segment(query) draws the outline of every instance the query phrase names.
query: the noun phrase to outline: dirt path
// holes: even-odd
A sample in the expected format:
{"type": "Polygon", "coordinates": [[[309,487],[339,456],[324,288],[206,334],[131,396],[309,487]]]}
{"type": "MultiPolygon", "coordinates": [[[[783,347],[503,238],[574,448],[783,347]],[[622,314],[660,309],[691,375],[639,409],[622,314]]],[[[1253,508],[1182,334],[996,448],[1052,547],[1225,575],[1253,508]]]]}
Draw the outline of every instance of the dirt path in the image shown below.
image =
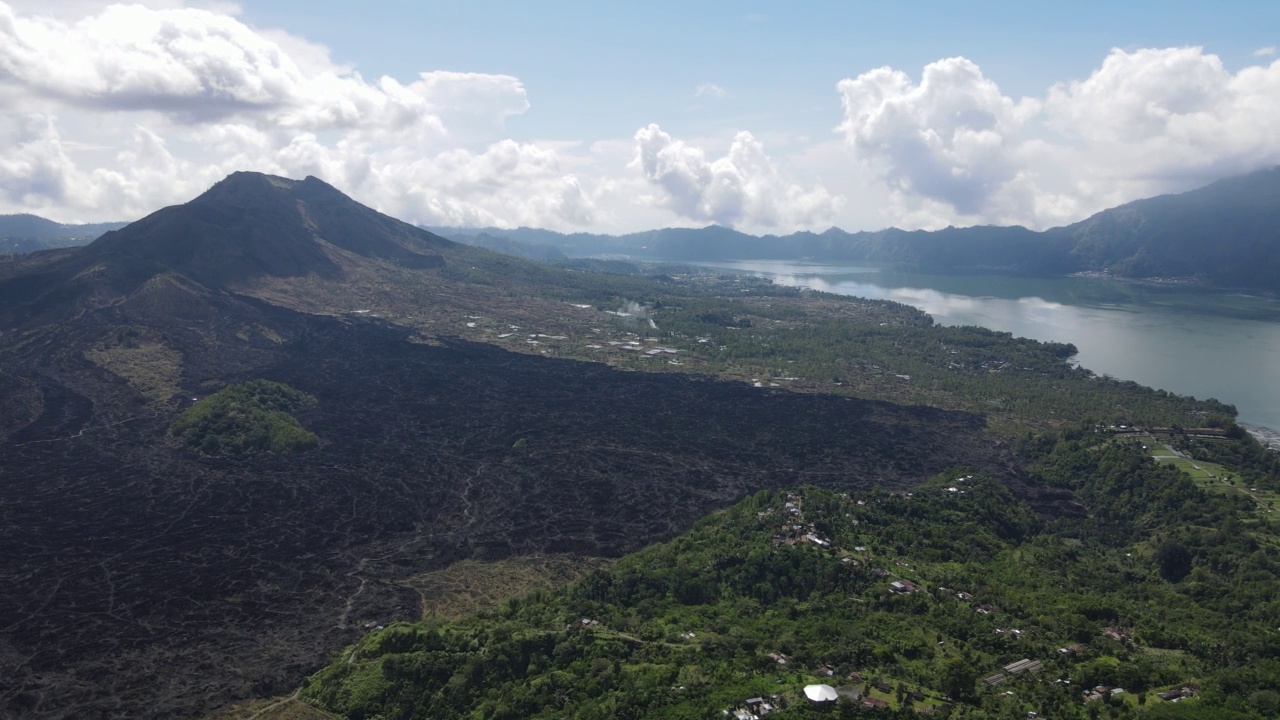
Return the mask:
{"type": "Polygon", "coordinates": [[[290,703],[297,701],[300,695],[302,688],[298,688],[293,694],[281,700],[264,707],[245,718],[244,720],[255,720],[264,714],[290,703]]]}

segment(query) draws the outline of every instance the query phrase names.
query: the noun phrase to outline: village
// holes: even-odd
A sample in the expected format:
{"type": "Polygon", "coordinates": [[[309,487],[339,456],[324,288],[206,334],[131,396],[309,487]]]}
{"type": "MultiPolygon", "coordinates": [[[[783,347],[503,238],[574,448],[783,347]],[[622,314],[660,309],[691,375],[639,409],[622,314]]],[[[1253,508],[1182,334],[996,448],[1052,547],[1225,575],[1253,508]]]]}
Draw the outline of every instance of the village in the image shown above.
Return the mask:
{"type": "MultiPolygon", "coordinates": [[[[981,601],[969,592],[941,586],[931,593],[924,590],[918,580],[908,579],[898,571],[876,566],[868,547],[859,544],[846,551],[805,520],[803,494],[787,493],[780,508],[771,507],[756,513],[761,520],[779,516],[782,524],[771,538],[772,547],[782,549],[810,545],[828,553],[845,566],[866,566],[872,575],[885,579],[884,594],[901,596],[923,593],[937,600],[945,599],[970,605],[977,615],[994,616],[1000,612],[997,607],[981,601]]],[[[807,670],[818,681],[804,686],[793,698],[816,707],[833,706],[844,700],[867,710],[909,707],[921,714],[947,716],[955,709],[955,700],[920,687],[879,676],[870,676],[857,669],[822,664],[807,670]]],[[[1060,677],[1037,681],[1069,686],[1072,682],[1065,674],[1073,660],[1091,654],[1091,648],[1083,643],[1073,643],[1057,649],[1057,657],[1038,659],[1024,657],[1001,666],[997,671],[981,678],[982,686],[1009,698],[1018,693],[1011,689],[996,690],[1016,681],[1031,682],[1048,668],[1056,669],[1060,677]]],[[[792,695],[747,698],[722,713],[737,720],[757,720],[792,702],[792,695]]],[[[1077,695],[1080,702],[1086,704],[1120,698],[1126,694],[1125,688],[1104,685],[1079,689],[1077,695]]],[[[1175,703],[1195,695],[1196,683],[1186,681],[1154,695],[1162,701],[1175,703]]],[[[1133,643],[1131,636],[1121,628],[1107,625],[1101,633],[1106,639],[1118,643],[1133,643]]],[[[964,475],[937,491],[949,494],[964,494],[964,483],[974,480],[972,475],[964,475]]],[[[1023,630],[1011,627],[996,627],[994,633],[1018,640],[1025,634],[1023,630]]],[[[795,665],[795,658],[775,650],[767,656],[779,665],[795,665]]],[[[845,492],[841,497],[852,502],[855,507],[864,507],[875,500],[855,499],[845,492]]],[[[907,561],[897,559],[890,567],[909,569],[907,561]]],[[[906,500],[915,497],[915,492],[899,492],[893,494],[906,500]]],[[[857,527],[861,521],[855,517],[849,517],[850,525],[857,527]]],[[[1035,711],[1027,711],[1028,719],[1041,716],[1035,711]]]]}

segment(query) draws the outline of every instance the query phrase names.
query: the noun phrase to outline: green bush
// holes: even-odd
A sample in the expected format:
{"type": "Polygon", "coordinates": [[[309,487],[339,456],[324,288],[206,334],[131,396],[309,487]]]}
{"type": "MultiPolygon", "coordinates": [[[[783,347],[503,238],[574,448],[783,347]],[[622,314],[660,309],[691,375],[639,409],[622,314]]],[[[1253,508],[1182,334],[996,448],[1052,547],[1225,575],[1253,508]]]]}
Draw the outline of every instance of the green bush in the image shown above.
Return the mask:
{"type": "Polygon", "coordinates": [[[316,402],[313,397],[283,384],[264,380],[253,381],[231,385],[198,402],[180,416],[170,428],[169,434],[198,452],[208,455],[231,455],[261,452],[281,454],[305,451],[319,447],[319,438],[304,428],[290,413],[316,402]]]}

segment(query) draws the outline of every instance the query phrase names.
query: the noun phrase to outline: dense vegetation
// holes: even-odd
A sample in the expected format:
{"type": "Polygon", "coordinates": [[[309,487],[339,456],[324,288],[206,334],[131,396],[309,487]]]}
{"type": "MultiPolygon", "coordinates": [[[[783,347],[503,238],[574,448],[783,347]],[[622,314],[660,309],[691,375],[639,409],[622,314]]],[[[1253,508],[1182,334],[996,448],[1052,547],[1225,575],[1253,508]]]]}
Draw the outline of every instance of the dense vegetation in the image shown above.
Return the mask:
{"type": "Polygon", "coordinates": [[[800,691],[808,683],[829,683],[847,694],[838,711],[842,717],[865,707],[858,696],[880,701],[905,717],[950,706],[962,717],[1200,717],[1267,718],[1280,713],[1280,602],[1273,593],[1280,575],[1275,534],[1239,500],[1204,492],[1173,467],[1156,464],[1135,442],[1083,429],[1060,436],[1030,436],[1022,443],[1037,482],[1072,490],[1085,505],[1082,518],[1038,518],[997,482],[958,468],[912,492],[764,491],[702,521],[683,537],[632,555],[565,590],[513,599],[502,610],[457,621],[394,626],[373,634],[311,679],[304,693],[314,703],[350,718],[470,717],[701,718],[744,706],[747,698],[776,696],[777,717],[807,717],[813,712],[800,691]],[[1016,673],[1001,669],[1022,659],[1040,661],[1044,667],[1016,673]],[[1157,694],[1185,687],[1195,696],[1173,704],[1157,694]],[[912,583],[896,593],[891,582],[912,583]]]}
{"type": "Polygon", "coordinates": [[[598,361],[637,370],[706,374],[776,387],[970,411],[988,416],[996,428],[1019,433],[1027,427],[1051,427],[1092,421],[1110,424],[1147,423],[1193,427],[1210,415],[1234,417],[1235,407],[1213,400],[1197,400],[1092,373],[1071,363],[1076,350],[1072,344],[1035,341],[984,328],[940,326],[921,310],[895,302],[843,296],[778,285],[766,279],[665,265],[651,266],[620,261],[576,260],[568,271],[497,255],[477,267],[450,266],[447,271],[477,286],[501,287],[503,277],[538,286],[541,297],[561,303],[589,303],[597,312],[585,317],[556,318],[554,324],[491,308],[471,316],[462,336],[529,353],[533,330],[542,331],[533,347],[542,354],[598,361]],[[649,355],[617,344],[638,342],[676,349],[678,357],[649,355]]]}
{"type": "Polygon", "coordinates": [[[1236,442],[1187,442],[1183,447],[1196,459],[1217,463],[1234,468],[1245,482],[1251,485],[1264,486],[1280,492],[1280,453],[1275,452],[1256,442],[1247,442],[1247,438],[1238,435],[1244,431],[1237,425],[1232,424],[1231,428],[1237,433],[1236,442]]]}
{"type": "MultiPolygon", "coordinates": [[[[755,288],[744,298],[667,296],[655,302],[649,313],[656,327],[631,328],[682,350],[682,368],[780,386],[966,410],[990,416],[996,425],[1016,429],[1094,422],[1110,424],[1144,422],[1192,427],[1208,416],[1235,416],[1235,408],[1213,400],[1203,401],[1097,375],[1068,361],[1077,350],[1071,344],[1041,342],[983,328],[936,326],[927,314],[901,304],[794,291],[790,297],[774,286],[774,295],[757,294],[755,288]]],[[[631,360],[632,367],[654,369],[651,360],[641,357],[631,360]]]]}
{"type": "MultiPolygon", "coordinates": [[[[320,658],[379,624],[388,625],[314,680],[307,697],[356,716],[670,716],[715,714],[761,692],[803,716],[797,688],[822,677],[900,709],[952,702],[960,715],[1127,714],[1143,694],[1194,679],[1200,710],[1268,715],[1274,611],[1269,495],[1229,485],[1245,476],[1273,489],[1266,458],[1232,438],[1187,453],[1215,453],[1214,467],[1187,485],[1185,456],[1156,467],[1130,443],[1091,432],[1023,438],[1024,461],[1011,448],[1028,428],[1055,429],[1084,420],[1191,426],[1232,408],[1163,394],[1070,368],[1070,346],[1029,342],[975,328],[938,328],[910,307],[773,287],[767,281],[597,260],[549,266],[446,242],[361,206],[313,177],[299,182],[241,172],[186,205],[165,209],[82,250],[41,253],[0,263],[4,483],[0,602],[12,620],[0,637],[0,656],[17,659],[0,676],[0,715],[165,717],[198,715],[215,704],[291,691],[320,658]],[[417,576],[460,560],[555,552],[613,556],[686,531],[695,518],[745,496],[748,503],[711,519],[690,534],[560,591],[524,596],[493,614],[415,627],[393,623],[418,616],[417,576]],[[233,387],[201,403],[175,424],[164,403],[241,377],[278,379],[323,401],[265,382],[233,387]],[[1042,659],[1058,674],[1021,675],[992,690],[977,680],[1022,657],[1042,659]],[[1130,693],[1083,705],[1079,691],[1039,680],[1124,682],[1130,693]],[[910,496],[870,491],[876,485],[904,490],[952,465],[967,465],[910,496]],[[772,540],[797,522],[833,545],[772,540]],[[619,372],[586,358],[624,367],[740,380],[619,372]],[[757,489],[805,485],[794,500],[757,489]],[[895,575],[923,590],[889,595],[895,575]],[[1053,654],[1075,639],[1085,646],[1069,658],[1053,654]],[[1005,435],[983,432],[988,417],[1005,435]]],[[[969,231],[1013,248],[1018,232],[969,231]]]]}
{"type": "Polygon", "coordinates": [[[239,454],[255,452],[290,453],[313,449],[319,445],[319,438],[304,428],[290,413],[314,402],[314,398],[284,384],[263,380],[230,385],[196,403],[179,417],[170,428],[170,434],[194,450],[208,455],[239,454]]]}

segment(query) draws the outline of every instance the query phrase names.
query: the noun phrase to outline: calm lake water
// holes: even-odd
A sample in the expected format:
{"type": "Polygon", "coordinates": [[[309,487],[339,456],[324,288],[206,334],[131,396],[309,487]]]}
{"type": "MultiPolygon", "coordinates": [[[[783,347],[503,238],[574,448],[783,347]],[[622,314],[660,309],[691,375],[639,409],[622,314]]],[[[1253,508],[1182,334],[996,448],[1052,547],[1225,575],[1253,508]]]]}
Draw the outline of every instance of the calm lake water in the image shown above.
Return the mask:
{"type": "Polygon", "coordinates": [[[1214,398],[1236,405],[1242,423],[1280,432],[1280,303],[1258,297],[1177,287],[1153,286],[1093,278],[1030,279],[993,276],[946,276],[897,273],[879,268],[769,261],[747,261],[707,264],[770,278],[779,284],[808,287],[834,293],[901,302],[925,310],[940,324],[981,326],[1031,338],[1073,343],[1079,349],[1078,362],[1095,372],[1198,398],[1214,398]]]}

